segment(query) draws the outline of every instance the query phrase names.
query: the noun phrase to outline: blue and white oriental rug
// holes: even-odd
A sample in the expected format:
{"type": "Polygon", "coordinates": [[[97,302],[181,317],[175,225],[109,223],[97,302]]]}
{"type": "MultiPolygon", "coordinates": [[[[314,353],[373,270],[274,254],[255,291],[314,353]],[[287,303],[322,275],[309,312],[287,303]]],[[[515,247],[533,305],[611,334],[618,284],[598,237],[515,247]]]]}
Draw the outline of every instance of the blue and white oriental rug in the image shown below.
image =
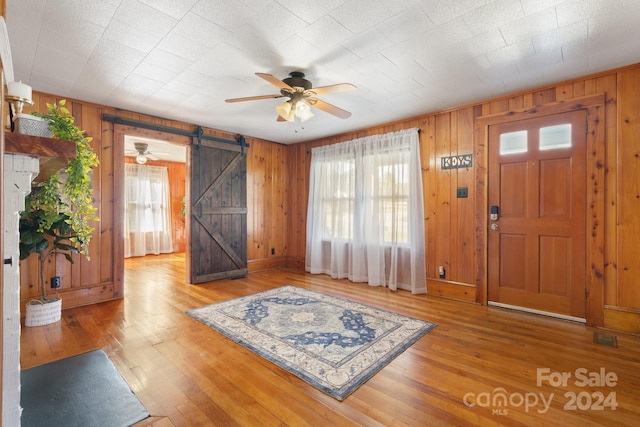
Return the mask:
{"type": "Polygon", "coordinates": [[[342,400],[436,325],[432,323],[382,310],[345,299],[326,295],[293,286],[284,286],[275,289],[187,311],[189,315],[280,366],[338,400],[342,400]]]}

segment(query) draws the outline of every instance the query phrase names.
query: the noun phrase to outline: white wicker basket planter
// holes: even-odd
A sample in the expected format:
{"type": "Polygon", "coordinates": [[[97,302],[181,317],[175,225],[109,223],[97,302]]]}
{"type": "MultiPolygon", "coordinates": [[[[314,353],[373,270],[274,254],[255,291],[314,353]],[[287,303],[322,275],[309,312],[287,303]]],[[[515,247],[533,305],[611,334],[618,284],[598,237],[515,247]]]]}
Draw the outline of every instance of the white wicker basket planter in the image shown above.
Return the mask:
{"type": "Polygon", "coordinates": [[[36,326],[41,326],[57,322],[61,319],[61,306],[62,300],[59,298],[46,303],[39,300],[33,300],[26,304],[26,309],[25,326],[29,327],[36,326]]]}

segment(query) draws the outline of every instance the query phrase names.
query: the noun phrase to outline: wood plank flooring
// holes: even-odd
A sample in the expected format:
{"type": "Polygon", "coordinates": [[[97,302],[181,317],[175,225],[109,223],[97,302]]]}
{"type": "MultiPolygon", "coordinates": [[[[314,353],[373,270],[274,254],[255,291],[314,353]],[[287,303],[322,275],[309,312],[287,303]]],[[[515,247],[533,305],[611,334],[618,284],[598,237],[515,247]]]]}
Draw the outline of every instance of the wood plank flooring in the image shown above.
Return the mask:
{"type": "Polygon", "coordinates": [[[608,331],[617,337],[618,349],[594,343],[594,328],[567,321],[493,307],[481,306],[402,291],[397,292],[291,270],[275,270],[253,273],[246,278],[195,285],[185,284],[183,255],[162,255],[126,260],[125,299],[66,310],[58,324],[22,329],[21,367],[27,368],[102,347],[154,418],[143,425],[174,426],[382,426],[499,425],[522,426],[577,425],[640,426],[640,340],[636,336],[608,331]],[[277,287],[289,283],[439,324],[346,399],[339,402],[183,313],[188,309],[277,287]],[[538,386],[538,369],[547,369],[548,374],[538,386]],[[597,381],[603,369],[609,383],[597,381]],[[565,384],[553,381],[569,374],[565,384]]]}

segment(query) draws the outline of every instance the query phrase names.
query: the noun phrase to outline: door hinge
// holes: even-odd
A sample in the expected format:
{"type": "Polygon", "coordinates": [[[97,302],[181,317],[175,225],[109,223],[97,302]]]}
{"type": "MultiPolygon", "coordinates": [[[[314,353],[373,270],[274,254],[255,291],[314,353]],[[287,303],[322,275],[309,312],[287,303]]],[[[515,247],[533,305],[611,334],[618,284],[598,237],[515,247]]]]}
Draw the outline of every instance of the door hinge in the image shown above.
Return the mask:
{"type": "Polygon", "coordinates": [[[587,302],[588,298],[588,291],[585,287],[584,293],[585,299],[585,303],[587,302]]]}
{"type": "Polygon", "coordinates": [[[585,124],[585,134],[589,135],[588,134],[588,121],[586,121],[585,124]]]}

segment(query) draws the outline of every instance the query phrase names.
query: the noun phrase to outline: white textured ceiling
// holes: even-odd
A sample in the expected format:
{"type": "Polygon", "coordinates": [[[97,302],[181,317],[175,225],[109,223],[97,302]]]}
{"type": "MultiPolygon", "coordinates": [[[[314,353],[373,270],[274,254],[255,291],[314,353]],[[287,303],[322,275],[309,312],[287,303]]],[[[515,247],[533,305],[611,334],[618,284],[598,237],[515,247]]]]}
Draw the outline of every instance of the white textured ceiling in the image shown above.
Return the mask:
{"type": "Polygon", "coordinates": [[[36,90],[288,144],[363,128],[626,65],[640,61],[640,0],[179,0],[7,0],[7,23],[16,79],[29,84],[36,90]],[[356,85],[357,91],[321,95],[321,99],[353,113],[344,120],[314,109],[315,116],[304,123],[276,122],[275,106],[283,100],[271,99],[229,104],[224,99],[278,93],[278,89],[253,73],[269,73],[282,80],[292,71],[303,71],[316,87],[346,82],[356,85]]]}

